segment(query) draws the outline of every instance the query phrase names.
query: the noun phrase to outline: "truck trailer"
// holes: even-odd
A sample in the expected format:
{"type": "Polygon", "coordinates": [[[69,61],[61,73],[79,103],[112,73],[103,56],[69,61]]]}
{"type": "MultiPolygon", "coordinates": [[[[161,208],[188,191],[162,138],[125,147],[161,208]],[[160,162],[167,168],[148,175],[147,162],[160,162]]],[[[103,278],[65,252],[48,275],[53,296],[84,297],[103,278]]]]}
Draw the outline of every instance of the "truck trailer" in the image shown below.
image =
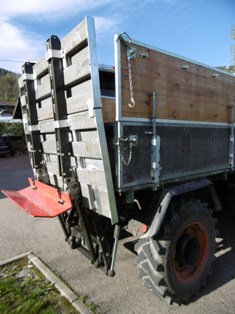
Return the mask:
{"type": "Polygon", "coordinates": [[[235,210],[234,130],[235,76],[218,69],[210,67],[137,41],[124,32],[114,37],[115,67],[99,65],[97,60],[95,26],[93,18],[87,17],[61,41],[55,34],[47,40],[45,55],[39,62],[25,62],[19,82],[20,100],[26,141],[34,177],[29,179],[29,186],[19,191],[6,191],[2,192],[31,216],[49,218],[58,217],[67,242],[72,249],[77,249],[87,256],[95,267],[102,269],[107,276],[115,276],[115,263],[120,235],[123,231],[127,232],[134,244],[139,275],[146,287],[154,294],[171,302],[186,302],[204,285],[211,271],[216,247],[216,220],[213,216],[217,210],[235,210]]]}

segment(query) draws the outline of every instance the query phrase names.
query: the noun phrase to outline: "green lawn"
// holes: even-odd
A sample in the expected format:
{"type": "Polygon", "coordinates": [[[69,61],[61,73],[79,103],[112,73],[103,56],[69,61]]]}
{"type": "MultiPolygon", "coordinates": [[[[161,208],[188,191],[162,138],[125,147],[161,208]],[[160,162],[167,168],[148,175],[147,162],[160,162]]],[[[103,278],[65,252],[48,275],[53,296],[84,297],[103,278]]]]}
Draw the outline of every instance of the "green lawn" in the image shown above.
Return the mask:
{"type": "Polygon", "coordinates": [[[56,314],[60,313],[69,314],[78,313],[69,302],[63,297],[60,294],[46,278],[38,271],[36,267],[29,263],[27,257],[4,266],[0,267],[0,314],[16,314],[14,313],[33,314],[40,313],[47,314],[56,314]]]}

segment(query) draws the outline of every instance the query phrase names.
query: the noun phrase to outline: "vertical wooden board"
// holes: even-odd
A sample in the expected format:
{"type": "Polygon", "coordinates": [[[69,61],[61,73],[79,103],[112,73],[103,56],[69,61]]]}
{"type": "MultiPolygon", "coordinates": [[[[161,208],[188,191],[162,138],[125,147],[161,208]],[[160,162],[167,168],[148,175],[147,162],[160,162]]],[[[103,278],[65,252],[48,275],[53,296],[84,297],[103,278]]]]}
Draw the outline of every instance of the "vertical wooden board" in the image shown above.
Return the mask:
{"type": "Polygon", "coordinates": [[[26,106],[27,103],[26,96],[24,95],[20,97],[21,106],[24,107],[22,106],[26,106]]]}
{"type": "Polygon", "coordinates": [[[115,98],[107,98],[103,97],[101,98],[102,106],[102,112],[104,123],[113,122],[115,121],[116,115],[115,98]]]}
{"type": "Polygon", "coordinates": [[[91,186],[84,183],[81,183],[81,190],[83,198],[84,204],[85,207],[94,210],[96,207],[94,201],[94,194],[91,186]]]}
{"type": "Polygon", "coordinates": [[[107,189],[100,187],[99,186],[95,194],[95,198],[97,205],[96,204],[98,213],[103,215],[109,218],[111,218],[110,205],[108,201],[107,194],[108,193],[107,189]]]}
{"type": "Polygon", "coordinates": [[[24,89],[24,84],[23,75],[21,75],[18,80],[18,85],[20,89],[24,89]]]}
{"type": "Polygon", "coordinates": [[[130,60],[132,72],[133,91],[135,102],[135,107],[131,108],[128,104],[130,103],[130,92],[129,77],[126,47],[121,44],[121,61],[122,115],[125,117],[133,117],[150,118],[152,113],[151,94],[157,92],[157,117],[164,119],[193,120],[198,121],[221,122],[229,122],[228,106],[235,103],[235,98],[234,85],[235,79],[231,76],[204,66],[194,63],[150,49],[145,48],[132,44],[136,49],[136,58],[130,60]],[[149,57],[145,58],[139,57],[141,53],[147,53],[149,57]],[[219,76],[213,77],[214,74],[219,76]]]}

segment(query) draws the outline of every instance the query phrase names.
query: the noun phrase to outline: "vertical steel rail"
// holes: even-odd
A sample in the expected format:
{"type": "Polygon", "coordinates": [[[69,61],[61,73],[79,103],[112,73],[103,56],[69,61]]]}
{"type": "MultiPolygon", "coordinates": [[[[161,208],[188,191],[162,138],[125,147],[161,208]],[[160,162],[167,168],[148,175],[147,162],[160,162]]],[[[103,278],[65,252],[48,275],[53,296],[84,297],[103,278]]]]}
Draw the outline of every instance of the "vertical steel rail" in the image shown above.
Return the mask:
{"type": "Polygon", "coordinates": [[[159,162],[160,156],[158,156],[158,149],[160,145],[160,138],[157,136],[156,131],[156,120],[157,116],[156,111],[156,99],[157,93],[155,92],[153,92],[152,97],[152,131],[151,150],[151,176],[153,183],[153,189],[157,189],[157,187],[159,179],[159,162]]]}
{"type": "Polygon", "coordinates": [[[65,95],[64,90],[64,80],[62,60],[61,49],[61,42],[57,36],[52,36],[47,42],[48,55],[47,58],[48,64],[51,83],[52,96],[54,115],[54,124],[58,158],[59,170],[60,176],[65,177],[71,177],[70,171],[71,167],[70,154],[71,154],[70,149],[69,135],[67,121],[67,111],[65,95]]]}
{"type": "MultiPolygon", "coordinates": [[[[26,136],[29,136],[30,145],[29,152],[30,157],[33,169],[37,172],[42,167],[41,163],[42,157],[42,153],[40,137],[40,132],[38,124],[38,116],[36,106],[36,97],[35,93],[34,80],[33,67],[34,63],[27,62],[22,66],[23,72],[22,76],[24,84],[24,88],[26,100],[27,122],[28,125],[26,125],[26,121],[24,124],[26,136]]],[[[21,110],[24,110],[23,105],[21,110]]]]}
{"type": "Polygon", "coordinates": [[[230,131],[229,148],[229,166],[232,171],[234,170],[234,106],[230,106],[230,131]]]}

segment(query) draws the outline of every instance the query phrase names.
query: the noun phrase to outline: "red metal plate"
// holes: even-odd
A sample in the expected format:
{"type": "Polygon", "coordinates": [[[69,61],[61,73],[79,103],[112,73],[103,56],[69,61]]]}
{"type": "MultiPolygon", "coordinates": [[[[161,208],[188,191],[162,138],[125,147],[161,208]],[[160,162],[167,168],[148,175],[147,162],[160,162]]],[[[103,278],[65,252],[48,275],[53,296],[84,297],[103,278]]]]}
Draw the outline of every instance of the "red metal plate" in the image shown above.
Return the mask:
{"type": "Polygon", "coordinates": [[[2,190],[1,192],[4,194],[20,207],[24,211],[30,215],[36,217],[47,217],[51,218],[55,217],[72,208],[72,203],[69,195],[65,192],[60,193],[57,188],[52,187],[48,185],[38,181],[34,181],[29,178],[30,186],[24,189],[18,191],[14,191],[2,190]]]}

